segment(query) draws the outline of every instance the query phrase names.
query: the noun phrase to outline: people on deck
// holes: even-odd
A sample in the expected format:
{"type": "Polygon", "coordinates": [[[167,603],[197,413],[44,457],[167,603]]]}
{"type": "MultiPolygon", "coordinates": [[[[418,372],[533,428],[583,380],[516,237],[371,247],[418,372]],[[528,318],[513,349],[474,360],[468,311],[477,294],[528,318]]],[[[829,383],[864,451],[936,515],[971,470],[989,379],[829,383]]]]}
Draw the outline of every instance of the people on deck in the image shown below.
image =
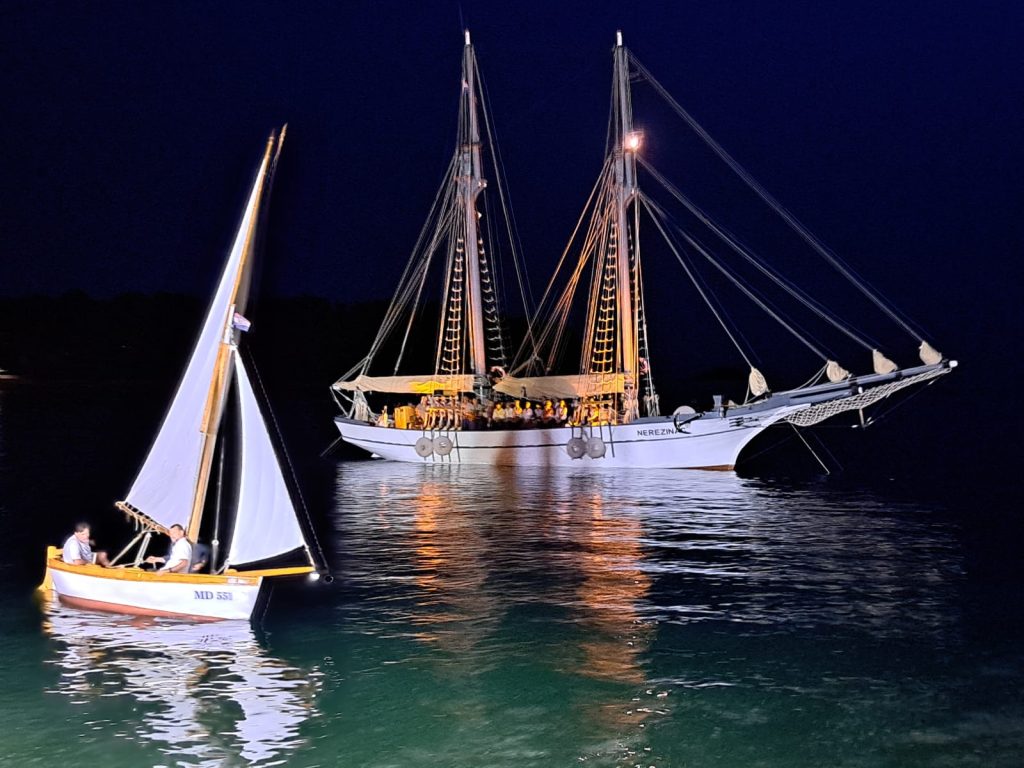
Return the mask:
{"type": "Polygon", "coordinates": [[[80,522],[75,525],[73,534],[68,537],[63,546],[62,558],[65,563],[75,565],[97,564],[106,567],[110,565],[106,551],[93,551],[90,536],[91,532],[90,525],[85,522],[80,522]]]}
{"type": "Polygon", "coordinates": [[[167,557],[153,556],[148,556],[144,562],[152,564],[162,564],[158,571],[180,573],[188,571],[192,558],[192,547],[185,535],[183,527],[179,524],[174,524],[167,531],[172,543],[171,549],[167,557]]]}
{"type": "Polygon", "coordinates": [[[546,400],[540,415],[540,419],[545,426],[552,426],[555,421],[555,409],[551,400],[546,400]]]}
{"type": "Polygon", "coordinates": [[[532,404],[527,400],[522,410],[520,418],[523,427],[530,427],[535,426],[535,413],[532,404]]]}

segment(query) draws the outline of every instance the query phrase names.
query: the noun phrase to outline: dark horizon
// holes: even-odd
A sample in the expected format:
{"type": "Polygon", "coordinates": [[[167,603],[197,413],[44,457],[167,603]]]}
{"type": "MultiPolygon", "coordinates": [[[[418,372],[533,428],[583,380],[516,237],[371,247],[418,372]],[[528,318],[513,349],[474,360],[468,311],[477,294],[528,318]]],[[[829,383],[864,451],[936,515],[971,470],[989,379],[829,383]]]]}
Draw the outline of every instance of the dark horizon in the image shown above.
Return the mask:
{"type": "MultiPolygon", "coordinates": [[[[828,3],[798,10],[743,2],[709,8],[529,3],[498,9],[457,2],[425,7],[369,3],[249,6],[193,3],[118,8],[117,13],[99,13],[82,3],[18,3],[0,31],[1,77],[13,111],[0,127],[5,142],[0,297],[58,296],[79,291],[101,300],[125,294],[192,296],[204,303],[221,266],[267,133],[287,122],[289,126],[271,203],[265,251],[257,267],[257,290],[266,299],[313,296],[340,306],[387,300],[413,246],[453,148],[464,27],[472,32],[533,291],[541,292],[600,167],[605,142],[612,47],[618,29],[630,50],[703,126],[792,212],[915,324],[937,348],[980,372],[1000,361],[996,344],[977,345],[991,327],[1019,338],[1020,255],[1023,244],[1019,171],[1024,153],[1024,72],[1018,48],[1024,8],[999,2],[976,7],[828,3]]],[[[639,111],[653,102],[651,88],[639,82],[633,92],[649,158],[699,202],[710,201],[726,225],[739,209],[728,182],[713,181],[699,156],[670,150],[670,134],[688,132],[678,118],[639,111]]],[[[691,317],[678,309],[693,302],[678,271],[654,283],[670,299],[653,343],[689,355],[691,317]]],[[[825,303],[840,302],[834,274],[806,285],[825,303]]],[[[897,362],[911,364],[914,351],[907,345],[897,362]]]]}

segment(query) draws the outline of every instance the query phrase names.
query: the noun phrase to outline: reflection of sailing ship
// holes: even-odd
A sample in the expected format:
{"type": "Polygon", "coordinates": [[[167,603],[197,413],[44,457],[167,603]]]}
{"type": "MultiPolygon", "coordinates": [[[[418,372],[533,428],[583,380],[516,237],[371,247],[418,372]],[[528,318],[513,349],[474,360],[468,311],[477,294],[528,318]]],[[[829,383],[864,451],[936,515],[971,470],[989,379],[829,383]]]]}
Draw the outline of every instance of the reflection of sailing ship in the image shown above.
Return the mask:
{"type": "MultiPolygon", "coordinates": [[[[298,669],[266,653],[247,624],[228,622],[198,625],[158,619],[82,613],[53,604],[47,610],[44,627],[55,643],[54,663],[61,673],[52,691],[67,696],[76,704],[91,704],[102,698],[124,698],[132,705],[126,713],[123,731],[145,742],[151,742],[167,754],[192,756],[198,765],[221,766],[238,757],[243,764],[265,764],[279,759],[303,745],[299,726],[315,714],[315,702],[320,686],[320,671],[298,669]]],[[[121,723],[109,723],[115,731],[121,723]]]]}
{"type": "MultiPolygon", "coordinates": [[[[746,444],[774,424],[810,427],[843,414],[856,414],[910,386],[929,383],[956,367],[822,244],[735,162],[659,85],[622,44],[621,34],[615,47],[612,110],[604,165],[584,212],[520,348],[508,367],[490,272],[490,252],[478,247],[483,211],[477,208],[483,187],[473,51],[466,36],[459,143],[448,176],[448,184],[433,212],[437,226],[426,227],[368,355],[332,386],[344,413],[335,420],[344,440],[389,460],[512,465],[732,469],[746,444]],[[911,338],[922,364],[899,368],[859,326],[865,319],[840,320],[836,308],[782,274],[664,178],[645,157],[641,132],[634,130],[631,81],[642,78],[648,82],[747,186],[817,255],[853,285],[874,315],[878,312],[911,338]],[[703,302],[750,372],[735,377],[737,392],[746,385],[748,395],[737,405],[724,395],[712,396],[703,413],[684,405],[662,416],[655,388],[649,341],[658,339],[656,329],[648,327],[640,229],[642,215],[664,239],[665,255],[679,262],[698,302],[703,302]],[[370,375],[371,364],[394,329],[406,328],[397,363],[388,373],[397,374],[415,318],[415,302],[422,298],[428,266],[448,243],[443,309],[433,372],[416,376],[370,375]],[[768,371],[791,389],[772,389],[758,367],[753,343],[717,294],[718,285],[754,306],[811,353],[802,370],[768,371]],[[421,406],[402,405],[392,424],[385,407],[378,417],[369,410],[366,392],[422,397],[421,406]],[[872,357],[872,373],[851,374],[837,360],[852,358],[856,346],[872,357]],[[586,307],[578,358],[565,361],[570,322],[581,318],[586,307]],[[637,182],[641,171],[664,200],[656,200],[637,182]]],[[[685,349],[688,361],[702,366],[710,354],[685,349]]]]}
{"type": "Polygon", "coordinates": [[[347,517],[365,509],[358,522],[360,538],[346,537],[345,567],[359,569],[359,574],[349,572],[347,579],[366,577],[406,581],[414,590],[408,616],[415,638],[440,650],[460,655],[472,649],[499,626],[504,610],[503,602],[486,585],[492,571],[487,558],[488,544],[482,529],[484,522],[474,515],[466,514],[458,499],[467,495],[450,473],[458,468],[426,469],[423,476],[411,478],[407,471],[395,473],[393,465],[360,463],[340,466],[337,486],[340,494],[352,493],[352,500],[338,499],[338,507],[347,517]],[[394,543],[396,552],[380,552],[378,532],[394,543]],[[361,562],[363,556],[375,558],[386,557],[386,568],[361,562]],[[387,507],[364,504],[367,497],[387,499],[387,507]],[[349,469],[358,473],[358,478],[347,477],[349,469]],[[364,544],[372,542],[369,551],[364,544]]]}
{"type": "Polygon", "coordinates": [[[640,519],[632,515],[620,516],[604,508],[604,498],[598,494],[593,494],[582,502],[580,514],[590,519],[581,522],[582,545],[579,566],[583,578],[578,587],[578,596],[585,614],[580,621],[594,630],[581,642],[584,658],[580,671],[587,676],[616,682],[640,684],[647,678],[639,660],[650,640],[654,625],[641,617],[639,604],[645,600],[651,585],[651,578],[643,567],[643,554],[640,543],[643,533],[640,519]]]}

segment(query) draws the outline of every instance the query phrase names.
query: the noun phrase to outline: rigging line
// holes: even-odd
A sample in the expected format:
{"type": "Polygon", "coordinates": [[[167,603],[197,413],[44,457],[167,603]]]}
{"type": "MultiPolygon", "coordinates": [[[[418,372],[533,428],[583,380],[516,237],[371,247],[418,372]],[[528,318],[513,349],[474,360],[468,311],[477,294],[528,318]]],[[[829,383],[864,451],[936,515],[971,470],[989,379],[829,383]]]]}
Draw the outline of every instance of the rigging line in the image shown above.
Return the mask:
{"type": "Polygon", "coordinates": [[[397,283],[397,287],[381,325],[371,346],[363,372],[367,370],[380,347],[389,335],[408,302],[412,284],[411,279],[419,269],[425,269],[420,263],[424,258],[423,246],[439,208],[444,208],[448,183],[455,165],[455,157],[449,163],[448,169],[436,193],[432,204],[402,274],[397,283]]]}
{"type": "Polygon", "coordinates": [[[689,211],[693,215],[735,252],[794,298],[845,335],[869,351],[879,347],[877,343],[870,342],[855,334],[852,329],[842,323],[822,305],[797,286],[786,279],[775,271],[710,218],[707,214],[689,199],[643,158],[638,158],[643,168],[689,211]]]}
{"type": "Polygon", "coordinates": [[[561,354],[560,346],[564,337],[573,302],[585,269],[590,264],[592,293],[588,299],[587,319],[584,325],[586,334],[581,347],[581,354],[585,355],[593,337],[593,328],[591,324],[592,310],[596,294],[602,287],[598,279],[604,275],[606,264],[598,264],[598,254],[606,249],[607,230],[609,226],[609,216],[613,202],[611,197],[613,186],[611,179],[612,166],[610,163],[602,180],[599,199],[595,201],[590,220],[573,275],[560,299],[561,315],[560,325],[556,330],[559,347],[552,349],[548,367],[553,369],[556,354],[561,354]]]}
{"type": "Polygon", "coordinates": [[[482,77],[477,69],[477,81],[481,99],[485,130],[492,153],[492,164],[495,174],[497,187],[512,254],[512,260],[520,290],[525,316],[530,317],[535,309],[528,273],[527,265],[515,220],[515,214],[510,197],[507,192],[504,174],[504,162],[499,150],[496,127],[492,126],[490,115],[490,104],[482,77]]]}
{"type": "MultiPolygon", "coordinates": [[[[705,249],[683,230],[679,230],[680,235],[699,253],[753,302],[823,360],[827,360],[828,356],[797,331],[791,324],[787,322],[765,302],[756,295],[708,253],[705,249]]],[[[644,196],[645,203],[649,205],[648,210],[657,209],[657,205],[644,196]]],[[[655,218],[664,237],[668,240],[667,236],[661,227],[659,219],[655,218]]]]}
{"type": "MultiPolygon", "coordinates": [[[[740,286],[746,285],[738,274],[731,274],[723,263],[717,262],[697,239],[689,234],[677,223],[670,221],[670,217],[667,212],[659,208],[659,212],[667,224],[672,223],[675,228],[688,242],[692,242],[712,265],[732,281],[735,285],[740,286]]],[[[824,346],[809,330],[791,320],[794,335],[800,338],[801,334],[812,340],[817,344],[824,346]]],[[[763,302],[781,317],[782,312],[765,297],[761,297],[763,302]]],[[[747,295],[752,296],[756,293],[751,286],[747,286],[748,291],[747,295]]],[[[745,338],[745,334],[737,328],[737,332],[745,338]]]]}
{"type": "MultiPolygon", "coordinates": [[[[558,301],[552,309],[549,319],[543,328],[540,340],[542,346],[549,336],[555,336],[546,366],[547,371],[552,370],[561,354],[561,347],[572,306],[572,302],[579,285],[580,279],[585,268],[594,258],[594,254],[598,250],[608,224],[608,214],[610,189],[609,182],[611,168],[609,163],[607,173],[600,177],[595,192],[599,192],[601,196],[599,201],[588,200],[588,204],[573,236],[572,241],[576,239],[579,227],[588,210],[593,210],[575,267],[558,301]]],[[[588,342],[584,342],[581,351],[586,348],[588,342]]],[[[565,253],[573,246],[571,241],[565,253]]],[[[557,274],[552,279],[552,286],[557,274]]]]}
{"type": "Polygon", "coordinates": [[[805,242],[860,291],[886,315],[915,339],[923,341],[923,335],[916,330],[880,297],[880,293],[858,275],[824,244],[773,196],[720,145],[707,132],[668,92],[630,52],[629,57],[639,72],[694,131],[722,160],[743,181],[793,229],[805,242]]]}
{"type": "Polygon", "coordinates": [[[420,305],[423,291],[425,287],[430,265],[434,255],[438,250],[438,245],[442,238],[442,231],[450,229],[453,225],[451,220],[455,215],[455,205],[447,207],[444,219],[437,222],[429,248],[424,255],[418,283],[409,318],[393,371],[394,375],[398,373],[416,317],[416,310],[420,305]]]}
{"type": "MultiPolygon", "coordinates": [[[[587,307],[586,333],[581,350],[581,370],[588,370],[586,359],[593,360],[593,350],[595,339],[603,325],[601,321],[605,314],[614,311],[614,305],[610,305],[612,292],[616,289],[612,284],[618,273],[608,271],[615,267],[609,256],[610,239],[614,228],[615,212],[614,184],[607,184],[602,197],[602,204],[596,209],[591,228],[593,235],[591,240],[594,256],[590,258],[592,269],[591,289],[587,307]]],[[[616,249],[620,246],[617,238],[616,249]]]]}
{"type": "MultiPolygon", "coordinates": [[[[435,362],[435,372],[441,372],[441,360],[447,358],[449,353],[454,360],[463,355],[462,334],[464,319],[462,312],[461,295],[456,304],[453,300],[456,292],[461,293],[464,283],[462,272],[465,264],[468,232],[464,220],[461,216],[454,216],[449,224],[448,238],[447,269],[442,294],[443,298],[441,314],[443,331],[438,334],[435,362]],[[448,333],[454,323],[457,335],[449,341],[448,333]],[[460,259],[462,263],[457,277],[455,267],[460,259]],[[459,243],[460,239],[464,247],[460,257],[459,243]],[[458,317],[453,316],[457,310],[458,317]],[[457,279],[458,285],[453,285],[457,279]]],[[[452,374],[456,372],[453,364],[446,373],[452,374]]]]}
{"type": "Polygon", "coordinates": [[[796,426],[791,424],[794,431],[815,459],[823,469],[827,475],[831,474],[828,468],[800,432],[796,426]]]}
{"type": "Polygon", "coordinates": [[[368,359],[368,356],[364,356],[351,368],[335,381],[331,388],[334,392],[334,385],[345,381],[362,368],[368,359]]]}
{"type": "MultiPolygon", "coordinates": [[[[534,351],[540,346],[536,341],[536,328],[541,319],[556,284],[558,275],[562,269],[572,248],[574,242],[581,229],[593,202],[603,186],[612,161],[611,157],[606,157],[601,173],[597,177],[568,242],[563,251],[542,296],[535,313],[528,322],[526,334],[523,341],[513,358],[516,363],[522,359],[527,342],[533,342],[534,351]]],[[[555,307],[550,311],[554,313],[555,307]]],[[[527,360],[533,359],[529,356],[527,360]]]]}
{"type": "Polygon", "coordinates": [[[692,271],[667,235],[658,217],[655,213],[655,208],[646,195],[641,194],[640,198],[662,236],[690,279],[694,286],[741,356],[750,368],[755,368],[732,332],[719,313],[692,271]]]}
{"type": "Polygon", "coordinates": [[[877,414],[877,416],[870,418],[864,427],[876,423],[889,416],[896,410],[904,406],[912,399],[918,396],[926,387],[930,387],[938,381],[937,377],[925,382],[922,386],[915,388],[899,400],[893,403],[891,407],[877,414]]]}

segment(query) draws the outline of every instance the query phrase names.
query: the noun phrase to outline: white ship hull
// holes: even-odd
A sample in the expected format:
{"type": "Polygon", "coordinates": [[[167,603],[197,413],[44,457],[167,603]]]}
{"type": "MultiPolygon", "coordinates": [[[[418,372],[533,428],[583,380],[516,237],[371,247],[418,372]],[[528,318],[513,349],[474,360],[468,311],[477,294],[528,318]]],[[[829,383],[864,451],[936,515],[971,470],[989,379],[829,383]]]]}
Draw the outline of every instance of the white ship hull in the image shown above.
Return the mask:
{"type": "Polygon", "coordinates": [[[335,419],[343,440],[384,459],[408,462],[443,462],[465,464],[613,468],[674,468],[732,470],[743,448],[763,430],[804,406],[799,405],[740,415],[703,416],[677,426],[672,417],[643,420],[624,425],[576,427],[493,429],[471,431],[386,428],[342,417],[335,419]]]}
{"type": "Polygon", "coordinates": [[[262,583],[262,577],[191,574],[174,574],[146,571],[138,569],[106,568],[94,565],[72,566],[51,558],[47,564],[46,580],[63,604],[82,609],[143,616],[167,616],[202,621],[231,620],[249,620],[253,613],[262,583]]]}

